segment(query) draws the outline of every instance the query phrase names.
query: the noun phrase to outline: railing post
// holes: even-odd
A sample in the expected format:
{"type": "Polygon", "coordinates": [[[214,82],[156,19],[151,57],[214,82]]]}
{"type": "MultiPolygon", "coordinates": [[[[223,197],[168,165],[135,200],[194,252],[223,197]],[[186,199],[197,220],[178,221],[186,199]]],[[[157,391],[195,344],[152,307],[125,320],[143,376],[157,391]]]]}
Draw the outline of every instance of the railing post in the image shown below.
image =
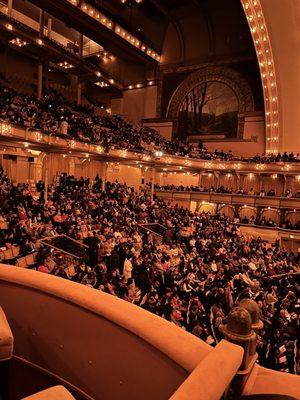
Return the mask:
{"type": "Polygon", "coordinates": [[[257,336],[252,327],[252,319],[248,310],[243,306],[239,306],[233,308],[228,315],[226,324],[220,326],[220,330],[224,335],[226,340],[241,346],[244,350],[244,354],[242,362],[239,369],[228,390],[225,396],[226,399],[239,399],[242,393],[244,386],[253,367],[257,359],[257,353],[255,352],[256,346],[256,340],[257,336]]]}

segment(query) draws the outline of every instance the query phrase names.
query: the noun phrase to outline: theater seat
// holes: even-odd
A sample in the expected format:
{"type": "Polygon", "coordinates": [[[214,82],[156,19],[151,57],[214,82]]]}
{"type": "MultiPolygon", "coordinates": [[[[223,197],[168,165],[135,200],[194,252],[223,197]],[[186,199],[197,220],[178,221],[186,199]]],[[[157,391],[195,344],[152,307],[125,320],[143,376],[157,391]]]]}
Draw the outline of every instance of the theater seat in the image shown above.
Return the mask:
{"type": "Polygon", "coordinates": [[[62,386],[54,386],[54,387],[47,389],[37,393],[25,398],[22,399],[24,400],[75,400],[75,399],[69,392],[69,391],[62,386]]]}
{"type": "Polygon", "coordinates": [[[13,348],[14,340],[12,332],[8,323],[4,312],[2,308],[0,306],[0,361],[5,361],[11,359],[13,351],[13,348]]]}

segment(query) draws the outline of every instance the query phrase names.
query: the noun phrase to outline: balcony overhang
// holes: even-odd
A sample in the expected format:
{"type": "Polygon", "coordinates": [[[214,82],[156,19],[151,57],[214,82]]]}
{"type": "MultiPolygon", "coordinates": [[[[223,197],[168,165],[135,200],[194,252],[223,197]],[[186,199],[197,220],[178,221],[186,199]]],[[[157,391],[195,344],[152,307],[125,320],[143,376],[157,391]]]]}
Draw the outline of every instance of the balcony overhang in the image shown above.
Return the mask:
{"type": "Polygon", "coordinates": [[[73,5],[65,0],[49,0],[45,2],[44,0],[31,0],[31,2],[50,14],[59,19],[64,21],[67,25],[75,29],[96,42],[101,44],[105,48],[106,48],[113,54],[122,59],[132,62],[155,66],[158,62],[138,49],[131,45],[118,35],[111,29],[109,29],[87,14],[83,12],[80,8],[73,5]]]}

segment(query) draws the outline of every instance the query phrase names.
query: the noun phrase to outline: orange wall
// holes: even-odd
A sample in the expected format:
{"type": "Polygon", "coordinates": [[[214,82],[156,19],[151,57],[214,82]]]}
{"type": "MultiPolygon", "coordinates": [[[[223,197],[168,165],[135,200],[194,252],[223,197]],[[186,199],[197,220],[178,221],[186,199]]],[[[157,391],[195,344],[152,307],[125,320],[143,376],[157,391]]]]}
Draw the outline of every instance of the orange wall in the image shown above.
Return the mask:
{"type": "Polygon", "coordinates": [[[235,155],[242,156],[251,156],[257,154],[261,154],[265,152],[265,121],[264,116],[260,113],[254,113],[252,114],[248,113],[245,117],[245,121],[243,139],[252,141],[246,142],[237,141],[215,142],[204,142],[205,146],[211,151],[216,149],[225,151],[232,150],[235,155]]]}
{"type": "Polygon", "coordinates": [[[275,67],[279,105],[280,131],[280,151],[287,151],[300,152],[300,117],[299,108],[300,86],[300,58],[299,45],[300,13],[300,5],[298,1],[294,0],[261,0],[264,15],[266,22],[271,43],[275,67]]]}
{"type": "Polygon", "coordinates": [[[153,85],[144,88],[128,90],[124,91],[123,96],[123,106],[121,110],[124,117],[135,122],[139,122],[145,118],[154,118],[156,115],[156,106],[157,86],[153,85]]]}
{"type": "Polygon", "coordinates": [[[142,174],[141,169],[142,168],[124,165],[109,165],[107,171],[107,180],[113,182],[117,179],[119,183],[125,183],[130,186],[132,186],[136,189],[138,189],[141,185],[142,174]]]}

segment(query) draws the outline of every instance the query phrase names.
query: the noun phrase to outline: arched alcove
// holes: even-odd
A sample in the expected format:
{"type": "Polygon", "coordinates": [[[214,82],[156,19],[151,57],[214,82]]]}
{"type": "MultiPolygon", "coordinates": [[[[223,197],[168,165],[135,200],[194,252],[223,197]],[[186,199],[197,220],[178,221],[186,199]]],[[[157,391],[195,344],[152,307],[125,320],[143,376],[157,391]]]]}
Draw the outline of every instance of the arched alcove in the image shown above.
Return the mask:
{"type": "MultiPolygon", "coordinates": [[[[180,135],[182,110],[186,107],[188,113],[194,110],[195,119],[198,119],[193,128],[199,135],[210,125],[206,123],[206,127],[203,131],[201,124],[204,119],[209,120],[215,119],[212,127],[218,132],[218,125],[225,127],[225,119],[222,123],[225,114],[234,113],[234,118],[236,118],[236,125],[235,132],[227,132],[230,136],[243,137],[244,121],[243,113],[250,111],[254,111],[254,101],[252,92],[250,86],[243,76],[231,68],[223,67],[206,67],[198,70],[188,76],[177,88],[169,101],[166,118],[175,120],[173,133],[177,136],[178,132],[180,135]]],[[[223,131],[219,128],[220,132],[226,133],[226,129],[223,131]]]]}

